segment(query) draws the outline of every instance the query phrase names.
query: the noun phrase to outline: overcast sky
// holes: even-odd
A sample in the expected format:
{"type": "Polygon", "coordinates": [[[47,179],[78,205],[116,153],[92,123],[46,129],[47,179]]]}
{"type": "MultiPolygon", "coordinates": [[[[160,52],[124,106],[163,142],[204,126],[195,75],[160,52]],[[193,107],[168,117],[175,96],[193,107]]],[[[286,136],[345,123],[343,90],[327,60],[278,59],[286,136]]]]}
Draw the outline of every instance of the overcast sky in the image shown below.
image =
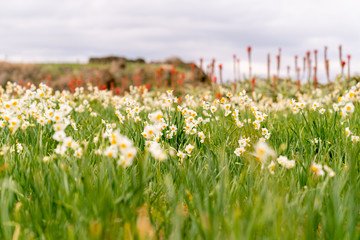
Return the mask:
{"type": "Polygon", "coordinates": [[[178,56],[187,61],[197,61],[201,57],[208,61],[214,58],[224,65],[226,77],[232,79],[232,57],[234,53],[240,57],[242,74],[247,74],[248,65],[246,47],[251,44],[253,51],[253,73],[262,75],[266,73],[266,56],[270,52],[272,60],[272,70],[275,74],[275,58],[280,46],[282,49],[282,74],[285,74],[286,65],[291,65],[294,70],[294,54],[302,58],[307,50],[319,49],[320,77],[324,76],[323,59],[323,47],[328,46],[332,76],[339,72],[338,45],[343,44],[343,58],[348,54],[352,55],[352,72],[360,73],[360,1],[352,0],[300,0],[296,1],[288,0],[223,0],[219,1],[207,0],[127,0],[64,0],[60,1],[42,0],[0,0],[0,60],[16,61],[27,62],[38,61],[85,61],[92,56],[119,55],[131,58],[142,57],[148,60],[161,60],[171,56],[178,56]]]}

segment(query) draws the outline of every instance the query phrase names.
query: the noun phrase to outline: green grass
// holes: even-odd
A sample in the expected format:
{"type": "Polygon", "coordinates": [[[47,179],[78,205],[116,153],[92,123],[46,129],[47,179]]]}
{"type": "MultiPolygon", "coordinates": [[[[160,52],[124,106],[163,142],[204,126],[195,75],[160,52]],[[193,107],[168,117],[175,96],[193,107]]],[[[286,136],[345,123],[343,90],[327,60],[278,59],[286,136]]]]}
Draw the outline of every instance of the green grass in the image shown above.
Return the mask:
{"type": "MultiPolygon", "coordinates": [[[[89,142],[82,146],[84,151],[82,158],[75,158],[72,151],[63,156],[53,153],[57,143],[52,137],[54,132],[51,124],[40,126],[33,117],[28,120],[35,125],[11,135],[8,127],[0,129],[0,145],[12,146],[20,141],[24,148],[21,153],[7,151],[0,159],[0,239],[34,239],[140,239],[149,237],[166,239],[360,239],[360,221],[359,214],[360,192],[359,167],[360,145],[352,142],[345,136],[344,129],[347,125],[355,133],[360,134],[360,112],[359,103],[355,103],[355,111],[350,117],[344,118],[337,113],[320,115],[306,107],[303,113],[293,114],[290,108],[277,111],[267,107],[268,118],[261,124],[272,133],[267,143],[278,153],[296,161],[294,169],[286,169],[277,164],[273,175],[252,157],[253,146],[262,134],[250,124],[238,129],[230,114],[227,118],[219,107],[211,121],[198,127],[198,131],[203,131],[206,137],[205,142],[201,144],[197,135],[187,135],[183,130],[185,123],[181,112],[169,111],[165,118],[167,122],[178,126],[177,134],[171,139],[161,138],[160,142],[169,156],[167,160],[160,162],[154,158],[144,146],[145,141],[141,134],[144,127],[143,122],[137,123],[130,119],[119,125],[112,103],[106,108],[100,104],[105,101],[99,98],[90,102],[93,111],[98,112],[98,117],[91,118],[87,109],[84,113],[72,112],[71,117],[77,124],[78,132],[67,126],[66,133],[80,143],[89,142]],[[128,136],[139,150],[132,165],[126,168],[118,165],[116,160],[95,153],[97,149],[109,144],[102,137],[106,125],[101,124],[101,119],[116,123],[122,134],[128,136]],[[326,164],[337,173],[333,178],[327,176],[317,177],[309,169],[314,160],[318,163],[326,164]],[[183,150],[189,142],[196,146],[190,157],[184,158],[182,165],[179,158],[170,154],[171,149],[183,150]],[[240,158],[233,153],[241,136],[252,138],[250,145],[240,158]],[[317,144],[311,142],[315,137],[323,140],[317,144]],[[52,156],[49,162],[43,162],[44,156],[52,156]],[[93,137],[100,137],[96,144],[93,137]]],[[[156,110],[155,104],[143,103],[143,97],[136,100],[142,105],[149,105],[152,110],[143,110],[138,116],[147,121],[147,114],[156,110]]],[[[193,109],[202,117],[203,111],[199,104],[202,98],[200,90],[195,98],[197,104],[193,109]]],[[[241,120],[253,117],[248,107],[239,114],[241,120]]],[[[79,106],[81,99],[91,97],[85,94],[80,97],[69,96],[79,106]]],[[[125,106],[119,109],[125,116],[125,106]]]]}

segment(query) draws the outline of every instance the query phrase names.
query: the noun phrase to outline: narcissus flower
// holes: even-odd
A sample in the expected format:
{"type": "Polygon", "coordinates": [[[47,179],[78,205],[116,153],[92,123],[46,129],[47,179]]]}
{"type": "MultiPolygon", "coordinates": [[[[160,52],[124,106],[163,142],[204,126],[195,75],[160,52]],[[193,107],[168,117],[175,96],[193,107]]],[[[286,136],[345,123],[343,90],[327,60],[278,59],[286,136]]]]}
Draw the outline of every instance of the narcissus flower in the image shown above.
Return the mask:
{"type": "Polygon", "coordinates": [[[274,161],[270,161],[272,162],[268,165],[268,168],[270,172],[270,174],[274,174],[274,171],[275,165],[274,161]]]}
{"type": "Polygon", "coordinates": [[[179,158],[183,158],[186,157],[186,154],[181,151],[178,151],[177,155],[179,158]]]}
{"type": "Polygon", "coordinates": [[[284,167],[288,169],[293,168],[295,165],[295,160],[287,160],[289,159],[285,156],[280,156],[277,158],[277,162],[284,167]]]}
{"type": "Polygon", "coordinates": [[[236,148],[234,152],[237,157],[238,155],[238,157],[245,152],[245,148],[243,147],[238,147],[240,148],[236,148]]]}
{"type": "Polygon", "coordinates": [[[346,126],[345,131],[346,136],[350,136],[351,132],[348,126],[347,128],[346,126]]]}
{"type": "Polygon", "coordinates": [[[268,157],[275,157],[275,152],[272,148],[271,149],[267,143],[259,141],[259,142],[256,143],[254,147],[255,151],[254,156],[255,156],[257,161],[262,162],[262,163],[266,161],[268,157]]]}
{"type": "Polygon", "coordinates": [[[351,103],[347,103],[344,108],[344,110],[348,113],[353,113],[355,108],[353,104],[354,103],[349,102],[351,103]]]}
{"type": "Polygon", "coordinates": [[[330,178],[335,176],[335,172],[329,167],[330,166],[324,165],[324,169],[327,173],[330,178]]]}
{"type": "Polygon", "coordinates": [[[316,176],[324,176],[325,172],[324,173],[323,168],[321,164],[316,164],[318,163],[313,162],[310,169],[311,169],[311,171],[315,173],[316,176]]]}
{"type": "Polygon", "coordinates": [[[357,136],[353,135],[352,137],[351,135],[351,141],[355,142],[359,142],[359,136],[357,136]]]}
{"type": "Polygon", "coordinates": [[[194,147],[193,145],[189,144],[188,144],[185,149],[185,151],[189,154],[193,151],[194,147]]]}

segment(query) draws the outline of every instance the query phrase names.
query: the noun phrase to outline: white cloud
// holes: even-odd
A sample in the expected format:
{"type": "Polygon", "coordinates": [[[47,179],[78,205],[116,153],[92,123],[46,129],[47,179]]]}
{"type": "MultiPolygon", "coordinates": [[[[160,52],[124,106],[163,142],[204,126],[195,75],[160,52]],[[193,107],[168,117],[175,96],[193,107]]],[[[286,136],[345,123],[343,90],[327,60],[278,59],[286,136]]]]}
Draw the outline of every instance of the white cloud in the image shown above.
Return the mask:
{"type": "MultiPolygon", "coordinates": [[[[275,68],[275,57],[278,47],[282,47],[284,59],[282,70],[285,75],[285,65],[293,66],[293,55],[302,57],[307,50],[319,49],[319,64],[323,63],[322,53],[324,45],[329,46],[329,56],[337,69],[332,68],[333,75],[339,71],[337,60],[337,50],[339,43],[344,45],[344,55],[350,52],[353,56],[352,70],[360,69],[360,50],[357,45],[360,38],[360,33],[357,29],[360,18],[358,14],[360,3],[355,1],[317,0],[294,1],[290,0],[221,1],[207,0],[192,1],[156,0],[149,1],[145,0],[120,1],[100,0],[54,1],[38,0],[14,0],[0,2],[0,59],[6,54],[10,60],[37,61],[83,60],[91,56],[100,56],[110,54],[122,55],[130,58],[141,57],[158,60],[175,55],[190,61],[197,61],[201,57],[210,60],[215,57],[219,61],[224,63],[225,76],[232,79],[232,54],[236,53],[241,58],[242,66],[247,66],[246,48],[249,44],[253,46],[254,73],[266,74],[266,55],[271,52],[273,72],[275,68]]],[[[319,74],[324,73],[322,65],[320,65],[319,74]]]]}

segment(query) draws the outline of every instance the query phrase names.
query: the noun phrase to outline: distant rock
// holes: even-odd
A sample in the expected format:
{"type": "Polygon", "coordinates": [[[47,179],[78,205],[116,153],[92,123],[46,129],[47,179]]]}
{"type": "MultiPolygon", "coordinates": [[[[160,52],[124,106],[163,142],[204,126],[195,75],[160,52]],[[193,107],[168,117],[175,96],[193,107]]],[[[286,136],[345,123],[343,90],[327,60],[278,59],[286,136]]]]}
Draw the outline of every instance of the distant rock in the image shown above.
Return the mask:
{"type": "Polygon", "coordinates": [[[177,66],[181,65],[185,65],[187,64],[178,57],[169,57],[171,58],[167,58],[164,63],[169,64],[177,65],[177,66]]]}
{"type": "Polygon", "coordinates": [[[126,68],[126,64],[125,60],[121,59],[114,61],[111,62],[110,71],[112,72],[116,72],[126,68]]]}

